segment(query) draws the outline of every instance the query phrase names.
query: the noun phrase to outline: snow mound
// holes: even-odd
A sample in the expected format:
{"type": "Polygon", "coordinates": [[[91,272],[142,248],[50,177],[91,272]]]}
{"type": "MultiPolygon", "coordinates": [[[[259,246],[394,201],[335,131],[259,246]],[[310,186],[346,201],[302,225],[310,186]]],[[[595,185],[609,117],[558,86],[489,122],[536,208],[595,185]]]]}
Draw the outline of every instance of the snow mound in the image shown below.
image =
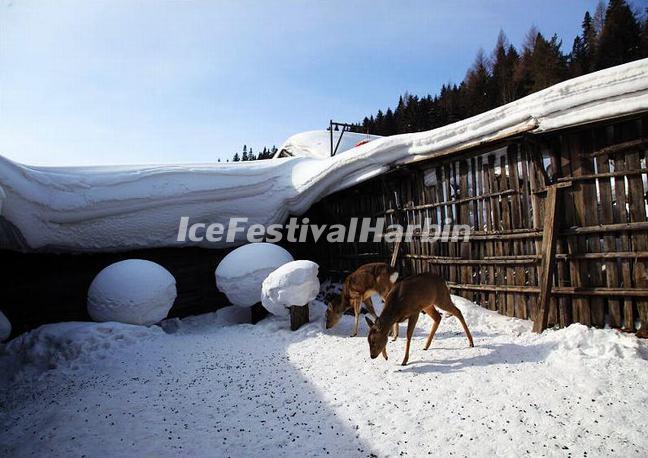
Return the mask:
{"type": "Polygon", "coordinates": [[[262,242],[263,243],[253,243],[242,246],[229,253],[218,265],[215,272],[216,284],[219,290],[224,293],[232,304],[244,307],[253,305],[261,301],[262,284],[266,277],[274,270],[286,263],[293,261],[292,255],[282,247],[274,244],[262,242]]]}
{"type": "Polygon", "coordinates": [[[600,359],[610,359],[614,358],[631,359],[642,358],[642,345],[640,340],[633,335],[623,333],[617,330],[589,328],[581,324],[573,324],[565,328],[552,331],[550,337],[556,341],[556,347],[548,359],[563,358],[565,354],[581,357],[600,359]]]}
{"type": "Polygon", "coordinates": [[[531,332],[533,324],[530,320],[524,320],[516,318],[504,316],[495,311],[488,310],[484,307],[480,306],[469,300],[460,296],[455,295],[451,295],[453,303],[461,310],[463,315],[469,326],[478,326],[487,329],[516,336],[531,332]]]}
{"type": "Polygon", "coordinates": [[[159,327],[147,327],[118,323],[65,322],[44,325],[27,333],[22,334],[8,343],[0,357],[0,378],[14,379],[31,377],[51,369],[66,367],[75,369],[79,363],[97,364],[98,360],[115,354],[119,349],[163,333],[159,327]]]}
{"type": "Polygon", "coordinates": [[[320,290],[320,285],[318,277],[319,266],[314,262],[306,260],[298,260],[283,265],[269,274],[262,284],[262,304],[272,315],[284,316],[288,315],[288,307],[293,305],[302,306],[307,304],[311,301],[316,298],[320,290]]]}
{"type": "Polygon", "coordinates": [[[102,322],[113,321],[131,324],[147,325],[159,322],[166,317],[176,298],[176,285],[174,277],[160,265],[149,261],[137,259],[131,259],[112,264],[101,271],[95,278],[91,284],[88,293],[88,311],[93,320],[102,322]]]}
{"type": "MultiPolygon", "coordinates": [[[[309,157],[319,159],[325,159],[331,156],[331,144],[330,132],[327,130],[315,130],[298,133],[288,138],[280,147],[277,152],[275,157],[279,156],[284,151],[293,156],[304,157],[309,157]]],[[[344,132],[340,140],[341,131],[333,131],[333,149],[339,140],[340,142],[336,154],[340,154],[350,150],[360,144],[380,138],[380,136],[350,132],[344,132]]]]}
{"type": "Polygon", "coordinates": [[[12,327],[11,324],[5,315],[0,310],[0,341],[4,341],[4,340],[8,339],[11,334],[12,327]]]}

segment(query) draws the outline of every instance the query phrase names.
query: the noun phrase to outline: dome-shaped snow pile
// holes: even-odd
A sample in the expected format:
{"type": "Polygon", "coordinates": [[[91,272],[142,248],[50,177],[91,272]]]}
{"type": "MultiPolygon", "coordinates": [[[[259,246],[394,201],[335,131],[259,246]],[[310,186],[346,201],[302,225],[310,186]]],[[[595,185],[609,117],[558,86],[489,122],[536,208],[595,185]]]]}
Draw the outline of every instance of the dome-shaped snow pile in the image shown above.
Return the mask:
{"type": "Polygon", "coordinates": [[[262,289],[262,304],[272,315],[284,316],[288,316],[288,307],[295,305],[300,306],[306,305],[316,297],[320,289],[320,284],[318,278],[318,265],[312,261],[302,260],[298,260],[285,264],[272,272],[268,276],[263,282],[262,289]]]}
{"type": "Polygon", "coordinates": [[[250,306],[261,301],[261,290],[262,284],[268,274],[284,264],[294,260],[288,251],[276,245],[264,242],[244,245],[230,252],[220,263],[216,269],[215,276],[218,289],[226,295],[232,304],[240,306],[250,306]]]}
{"type": "Polygon", "coordinates": [[[102,322],[113,321],[131,324],[148,325],[156,323],[167,317],[176,297],[176,285],[174,277],[160,265],[149,261],[137,259],[131,259],[112,264],[104,269],[95,277],[88,291],[88,311],[93,320],[102,322]]]}
{"type": "Polygon", "coordinates": [[[0,311],[0,342],[5,340],[8,339],[11,334],[12,327],[9,321],[4,314],[0,311]]]}

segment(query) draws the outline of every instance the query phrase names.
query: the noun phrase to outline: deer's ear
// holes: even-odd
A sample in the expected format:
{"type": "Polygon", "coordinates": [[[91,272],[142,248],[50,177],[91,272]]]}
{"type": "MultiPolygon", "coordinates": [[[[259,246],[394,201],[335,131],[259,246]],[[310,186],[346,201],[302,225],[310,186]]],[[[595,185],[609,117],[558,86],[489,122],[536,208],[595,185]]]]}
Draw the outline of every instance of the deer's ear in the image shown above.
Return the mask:
{"type": "Polygon", "coordinates": [[[373,327],[374,326],[374,322],[372,320],[365,316],[365,319],[369,327],[373,327]]]}

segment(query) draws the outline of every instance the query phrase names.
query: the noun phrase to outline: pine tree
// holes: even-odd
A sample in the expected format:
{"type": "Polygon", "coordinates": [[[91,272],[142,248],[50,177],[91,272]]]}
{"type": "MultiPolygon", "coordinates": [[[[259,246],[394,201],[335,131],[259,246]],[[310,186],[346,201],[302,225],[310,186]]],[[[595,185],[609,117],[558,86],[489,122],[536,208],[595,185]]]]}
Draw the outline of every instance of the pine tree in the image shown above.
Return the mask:
{"type": "Polygon", "coordinates": [[[487,111],[495,106],[495,95],[488,62],[483,49],[480,49],[471,68],[468,71],[464,80],[463,91],[463,97],[465,101],[466,111],[466,116],[472,116],[487,111]]]}
{"type": "Polygon", "coordinates": [[[239,162],[240,160],[239,154],[237,153],[235,153],[233,157],[233,162],[239,162]]]}
{"type": "Polygon", "coordinates": [[[606,68],[635,60],[641,57],[641,28],[637,19],[625,0],[610,0],[605,15],[605,20],[600,35],[596,68],[601,69],[606,68]]]}
{"type": "Polygon", "coordinates": [[[394,114],[390,107],[388,108],[385,114],[384,119],[384,125],[383,130],[385,131],[384,135],[394,135],[399,133],[398,128],[394,114]]]}
{"type": "Polygon", "coordinates": [[[560,52],[561,42],[555,33],[550,40],[546,40],[542,34],[538,33],[534,44],[534,48],[530,58],[530,66],[532,83],[531,88],[531,92],[535,92],[548,87],[566,79],[567,75],[566,57],[560,52]]]}
{"type": "Polygon", "coordinates": [[[531,93],[534,83],[532,73],[532,60],[537,38],[539,34],[538,29],[533,25],[528,32],[523,43],[522,52],[514,71],[514,79],[516,94],[516,99],[527,95],[531,93]]]}
{"type": "Polygon", "coordinates": [[[648,57],[648,6],[644,13],[644,20],[642,29],[641,44],[641,51],[640,53],[642,58],[648,57]]]}
{"type": "Polygon", "coordinates": [[[592,19],[594,29],[597,35],[600,35],[605,21],[606,5],[604,0],[599,0],[596,8],[594,13],[593,20],[592,19]]]}
{"type": "Polygon", "coordinates": [[[582,34],[576,37],[573,44],[571,56],[570,74],[574,77],[589,73],[593,70],[596,57],[596,52],[598,36],[592,19],[588,10],[585,14],[582,24],[582,34]]]}
{"type": "Polygon", "coordinates": [[[515,100],[515,93],[514,74],[515,68],[519,59],[519,56],[515,48],[510,44],[504,32],[500,30],[495,48],[493,52],[492,77],[493,82],[494,100],[496,106],[505,104],[515,100]]]}

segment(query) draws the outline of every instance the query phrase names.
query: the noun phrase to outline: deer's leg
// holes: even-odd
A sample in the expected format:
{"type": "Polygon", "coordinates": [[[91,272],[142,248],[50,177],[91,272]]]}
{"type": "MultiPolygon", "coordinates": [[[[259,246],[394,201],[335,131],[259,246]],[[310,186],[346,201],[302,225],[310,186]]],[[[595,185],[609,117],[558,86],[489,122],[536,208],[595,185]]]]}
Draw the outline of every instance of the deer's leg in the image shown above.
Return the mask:
{"type": "Polygon", "coordinates": [[[395,341],[396,341],[399,335],[399,323],[394,323],[393,327],[392,328],[392,337],[393,335],[392,342],[395,341]]]}
{"type": "Polygon", "coordinates": [[[469,342],[469,347],[474,347],[473,339],[469,329],[466,323],[462,313],[454,304],[450,303],[450,305],[446,306],[445,310],[457,318],[460,322],[464,330],[469,342]]]}
{"type": "Polygon", "coordinates": [[[361,306],[361,302],[358,298],[355,298],[351,299],[353,310],[354,308],[355,321],[353,331],[351,337],[353,337],[357,336],[359,324],[360,312],[361,306]]]}
{"type": "Polygon", "coordinates": [[[409,357],[410,344],[415,328],[418,318],[419,314],[420,313],[416,312],[410,316],[408,321],[407,336],[406,342],[405,355],[402,364],[403,366],[407,364],[409,357]]]}
{"type": "Polygon", "coordinates": [[[428,350],[429,347],[438,328],[440,323],[441,318],[441,314],[440,314],[433,305],[423,310],[433,319],[434,323],[433,324],[425,345],[424,350],[428,350]]]}
{"type": "Polygon", "coordinates": [[[374,319],[374,320],[378,318],[372,303],[371,297],[368,297],[362,300],[368,313],[372,315],[374,319]]]}

